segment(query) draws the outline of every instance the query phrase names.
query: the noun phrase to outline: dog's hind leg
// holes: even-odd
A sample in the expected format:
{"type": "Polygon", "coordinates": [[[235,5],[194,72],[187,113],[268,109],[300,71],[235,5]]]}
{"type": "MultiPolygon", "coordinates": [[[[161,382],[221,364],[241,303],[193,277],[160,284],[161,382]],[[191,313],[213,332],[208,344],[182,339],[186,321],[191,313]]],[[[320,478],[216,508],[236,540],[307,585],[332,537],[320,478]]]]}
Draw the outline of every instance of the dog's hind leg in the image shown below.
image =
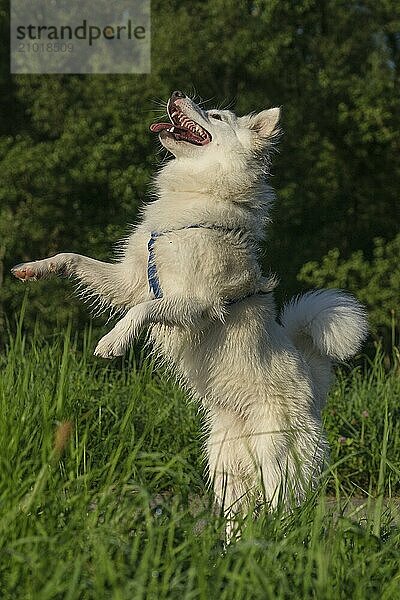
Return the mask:
{"type": "Polygon", "coordinates": [[[95,296],[107,304],[118,307],[128,306],[138,284],[138,278],[127,270],[127,266],[123,263],[106,263],[74,253],[60,253],[53,257],[17,265],[11,271],[19,280],[26,281],[42,279],[57,275],[75,277],[85,290],[87,297],[95,296]]]}
{"type": "Polygon", "coordinates": [[[251,450],[248,446],[248,441],[245,430],[245,423],[239,416],[229,411],[221,409],[214,409],[209,412],[209,436],[206,446],[210,482],[212,483],[217,504],[222,510],[224,515],[227,519],[227,541],[237,536],[235,518],[236,516],[247,512],[249,505],[256,494],[256,470],[251,450]]]}
{"type": "Polygon", "coordinates": [[[209,466],[209,477],[212,482],[217,502],[227,518],[227,538],[237,537],[235,516],[247,514],[251,506],[260,501],[270,509],[275,509],[281,503],[288,506],[297,500],[302,491],[302,471],[306,468],[298,463],[299,456],[291,446],[288,436],[276,423],[264,418],[260,410],[256,419],[243,418],[234,412],[219,408],[213,408],[209,413],[209,430],[210,434],[206,447],[209,466]]]}

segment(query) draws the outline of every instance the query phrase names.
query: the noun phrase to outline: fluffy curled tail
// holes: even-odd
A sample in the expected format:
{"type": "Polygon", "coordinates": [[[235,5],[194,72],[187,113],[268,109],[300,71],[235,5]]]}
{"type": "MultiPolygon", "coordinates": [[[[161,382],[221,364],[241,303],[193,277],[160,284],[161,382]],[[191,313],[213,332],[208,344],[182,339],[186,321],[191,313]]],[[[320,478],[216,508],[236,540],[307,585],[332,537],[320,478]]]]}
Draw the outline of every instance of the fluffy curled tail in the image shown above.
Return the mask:
{"type": "Polygon", "coordinates": [[[363,306],[351,296],[338,290],[326,290],[309,292],[293,299],[284,307],[281,316],[281,321],[289,336],[295,344],[303,347],[310,344],[324,356],[337,360],[344,360],[352,356],[358,351],[368,332],[366,312],[363,306]]]}

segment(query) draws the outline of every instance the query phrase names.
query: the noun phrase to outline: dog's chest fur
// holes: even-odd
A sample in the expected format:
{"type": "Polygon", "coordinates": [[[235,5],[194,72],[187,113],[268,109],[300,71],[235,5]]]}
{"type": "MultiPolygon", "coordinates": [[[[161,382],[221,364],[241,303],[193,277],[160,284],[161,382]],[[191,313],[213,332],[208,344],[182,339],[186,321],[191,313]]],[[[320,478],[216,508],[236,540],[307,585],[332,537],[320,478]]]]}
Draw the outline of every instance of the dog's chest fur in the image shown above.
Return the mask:
{"type": "Polygon", "coordinates": [[[157,239],[154,250],[154,254],[161,287],[166,296],[182,295],[189,297],[219,298],[223,299],[234,300],[256,291],[260,281],[261,273],[255,254],[249,248],[249,244],[240,239],[240,234],[214,229],[196,228],[189,228],[166,233],[157,239]]]}

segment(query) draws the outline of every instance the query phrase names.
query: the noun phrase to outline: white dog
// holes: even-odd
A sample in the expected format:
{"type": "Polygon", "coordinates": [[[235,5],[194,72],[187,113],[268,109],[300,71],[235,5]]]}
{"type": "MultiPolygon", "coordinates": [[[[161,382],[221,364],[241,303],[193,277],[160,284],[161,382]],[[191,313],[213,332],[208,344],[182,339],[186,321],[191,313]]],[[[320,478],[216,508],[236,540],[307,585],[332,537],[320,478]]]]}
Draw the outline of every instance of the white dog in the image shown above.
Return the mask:
{"type": "Polygon", "coordinates": [[[357,351],[367,332],[366,316],[361,305],[350,296],[331,290],[308,293],[285,306],[278,322],[272,291],[276,281],[262,276],[257,249],[262,241],[273,194],[265,182],[269,152],[276,138],[279,115],[278,107],[241,117],[226,110],[203,110],[180,91],[172,93],[167,106],[170,122],[152,124],[151,130],[158,133],[162,144],[174,157],[162,167],[156,178],[157,199],[144,208],[142,221],[125,243],[122,259],[115,263],[104,263],[75,254],[63,253],[50,258],[17,266],[12,271],[21,280],[36,279],[56,274],[73,275],[91,293],[110,306],[126,310],[126,314],[98,344],[95,354],[107,358],[122,355],[143,329],[147,328],[156,352],[172,365],[176,374],[201,404],[206,415],[208,435],[206,446],[209,475],[217,499],[229,516],[246,509],[259,494],[273,507],[281,500],[286,506],[301,499],[320,471],[326,454],[326,444],[321,425],[321,415],[331,380],[331,361],[347,359],[357,351]]]}

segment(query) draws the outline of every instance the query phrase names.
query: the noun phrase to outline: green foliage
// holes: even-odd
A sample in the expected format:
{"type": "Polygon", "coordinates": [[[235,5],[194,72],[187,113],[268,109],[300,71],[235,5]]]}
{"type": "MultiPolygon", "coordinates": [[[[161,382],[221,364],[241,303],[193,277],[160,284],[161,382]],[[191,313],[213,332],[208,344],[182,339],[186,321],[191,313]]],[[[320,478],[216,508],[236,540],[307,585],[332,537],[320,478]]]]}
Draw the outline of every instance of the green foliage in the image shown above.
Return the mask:
{"type": "MultiPolygon", "coordinates": [[[[400,234],[389,242],[379,238],[375,238],[372,256],[369,260],[361,250],[354,252],[347,260],[342,258],[338,248],[331,250],[320,262],[312,261],[305,264],[302,268],[298,276],[299,281],[318,288],[327,287],[334,287],[352,291],[367,306],[370,324],[374,333],[382,332],[383,327],[389,332],[399,327],[400,311],[400,299],[399,295],[400,285],[400,234]]],[[[396,341],[392,339],[392,344],[396,341]]]]}
{"type": "MultiPolygon", "coordinates": [[[[283,105],[281,153],[276,157],[272,182],[279,194],[265,258],[265,267],[279,272],[284,290],[296,291],[296,275],[304,262],[321,259],[331,248],[340,247],[341,256],[347,260],[356,249],[370,254],[374,237],[394,238],[398,230],[395,215],[400,185],[400,155],[397,148],[400,117],[398,109],[400,5],[393,0],[378,3],[368,0],[325,3],[319,0],[262,0],[152,1],[152,72],[148,75],[120,76],[36,75],[10,76],[8,54],[8,2],[0,1],[1,46],[0,79],[2,86],[0,128],[0,301],[7,316],[20,306],[25,290],[7,274],[13,264],[29,259],[40,258],[59,251],[75,251],[103,258],[109,257],[114,242],[127,231],[126,224],[136,222],[138,206],[147,198],[152,175],[158,165],[156,139],[148,133],[148,124],[165,111],[154,112],[156,98],[165,101],[172,89],[197,90],[204,98],[213,98],[207,105],[229,103],[240,113],[275,105],[283,105]]],[[[31,289],[26,323],[31,329],[37,318],[49,330],[73,317],[75,325],[87,319],[62,285],[44,283],[31,289]]]]}
{"type": "Polygon", "coordinates": [[[334,479],[350,494],[354,489],[354,485],[360,494],[373,490],[377,491],[379,487],[379,474],[383,440],[388,439],[389,443],[387,457],[388,477],[395,489],[400,476],[398,451],[400,451],[400,413],[398,399],[400,395],[400,355],[397,348],[393,349],[392,366],[388,371],[386,363],[386,356],[378,345],[375,356],[370,361],[367,369],[355,368],[350,371],[343,369],[338,371],[335,385],[331,393],[325,413],[325,422],[331,450],[331,460],[334,479]],[[385,431],[385,414],[386,410],[389,416],[389,427],[385,431]]]}
{"type": "Polygon", "coordinates": [[[158,374],[140,355],[110,363],[92,358],[94,342],[86,331],[81,352],[68,331],[47,342],[35,335],[26,340],[21,334],[21,325],[16,338],[9,341],[7,353],[0,355],[0,508],[0,595],[3,600],[31,598],[81,600],[116,598],[123,600],[193,598],[201,600],[294,599],[322,598],[328,600],[363,598],[391,600],[398,597],[400,540],[395,502],[387,498],[399,487],[400,441],[398,403],[400,379],[395,369],[385,373],[382,354],[378,353],[367,376],[358,369],[340,373],[325,414],[332,453],[327,483],[290,515],[262,510],[257,520],[247,519],[241,539],[223,549],[223,520],[212,508],[212,499],[204,484],[200,422],[195,406],[187,402],[181,390],[158,374]],[[369,491],[369,497],[355,498],[363,489],[369,491]]]}

